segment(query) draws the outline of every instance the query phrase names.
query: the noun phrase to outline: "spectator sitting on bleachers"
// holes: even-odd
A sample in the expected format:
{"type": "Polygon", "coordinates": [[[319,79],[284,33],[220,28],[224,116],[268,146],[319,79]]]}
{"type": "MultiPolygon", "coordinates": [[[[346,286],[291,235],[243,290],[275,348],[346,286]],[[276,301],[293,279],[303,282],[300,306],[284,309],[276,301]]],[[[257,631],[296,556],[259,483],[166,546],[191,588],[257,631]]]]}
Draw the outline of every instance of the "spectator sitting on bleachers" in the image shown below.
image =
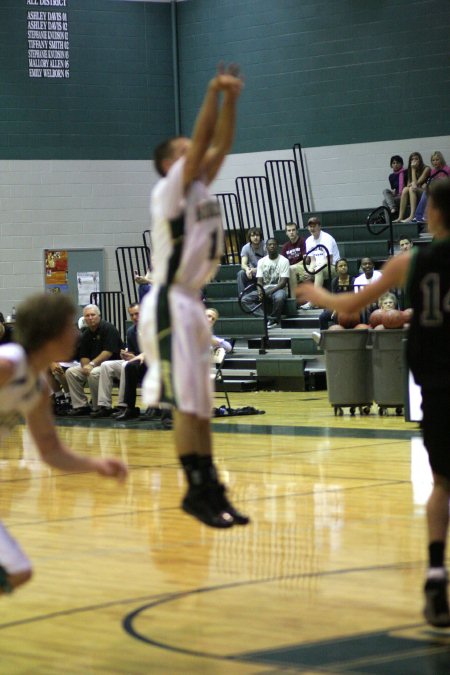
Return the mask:
{"type": "Polygon", "coordinates": [[[303,259],[306,254],[305,240],[299,234],[297,223],[286,223],[286,233],[288,240],[282,247],[281,255],[288,259],[290,267],[290,271],[289,288],[290,292],[289,297],[296,298],[295,291],[297,284],[310,279],[310,277],[304,269],[303,259]]]}
{"type": "MultiPolygon", "coordinates": [[[[445,159],[440,151],[435,151],[431,157],[431,163],[433,167],[427,182],[427,188],[432,181],[448,178],[450,175],[450,167],[446,165],[445,159]]],[[[422,222],[426,222],[426,219],[427,189],[422,193],[422,195],[416,210],[414,221],[422,223],[422,222]]]]}
{"type": "MultiPolygon", "coordinates": [[[[231,343],[224,339],[212,334],[211,347],[213,351],[217,349],[223,348],[227,354],[232,351],[232,347],[231,343]]],[[[219,317],[219,313],[217,309],[213,308],[206,308],[205,313],[206,317],[212,332],[213,328],[219,317]]]]}
{"type": "Polygon", "coordinates": [[[152,273],[149,267],[144,276],[140,276],[135,269],[134,276],[134,280],[138,285],[138,294],[139,302],[141,302],[144,296],[150,291],[152,283],[152,273]]]}
{"type": "MultiPolygon", "coordinates": [[[[339,249],[335,240],[331,235],[321,229],[321,225],[320,220],[316,217],[311,217],[308,221],[308,227],[310,234],[305,243],[307,256],[306,261],[307,265],[314,270],[321,269],[314,276],[314,285],[323,287],[325,279],[328,279],[328,269],[326,252],[322,249],[317,249],[309,256],[311,249],[320,244],[327,248],[329,255],[329,260],[331,267],[331,275],[334,276],[334,262],[340,259],[339,249]]],[[[302,309],[312,309],[313,305],[309,302],[301,306],[302,309]]]]}
{"type": "Polygon", "coordinates": [[[402,191],[398,218],[394,222],[409,222],[413,220],[418,202],[422,194],[426,182],[430,174],[430,167],[424,164],[422,156],[419,152],[412,152],[409,158],[407,173],[407,184],[402,191]],[[409,217],[405,218],[408,201],[410,206],[410,212],[409,217]]]}
{"type": "Polygon", "coordinates": [[[382,276],[381,272],[375,269],[374,261],[370,257],[366,257],[361,260],[361,268],[363,271],[363,273],[356,277],[354,281],[354,292],[358,292],[362,286],[371,284],[382,276]]]}
{"type": "Polygon", "coordinates": [[[398,305],[398,300],[394,293],[390,292],[385,292],[378,300],[378,306],[381,310],[386,311],[392,309],[397,309],[398,305]]]}
{"type": "Polygon", "coordinates": [[[403,158],[398,155],[391,156],[390,165],[393,171],[389,176],[390,189],[385,189],[383,192],[383,205],[387,207],[390,210],[391,214],[395,214],[399,211],[399,206],[403,189],[406,184],[406,171],[403,167],[404,165],[403,158]]]}
{"type": "Polygon", "coordinates": [[[273,328],[279,325],[287,296],[286,289],[290,274],[289,271],[289,261],[278,253],[278,245],[276,239],[270,238],[266,243],[268,254],[258,261],[256,279],[258,284],[256,290],[251,291],[243,296],[242,303],[249,311],[254,310],[254,316],[264,316],[264,312],[262,307],[258,307],[262,302],[265,297],[267,310],[270,311],[267,324],[267,328],[273,328]]]}
{"type": "MultiPolygon", "coordinates": [[[[354,277],[349,275],[348,266],[348,262],[346,258],[342,258],[336,262],[335,268],[337,275],[332,279],[331,286],[331,293],[340,293],[352,291],[354,283],[354,277]]],[[[336,312],[326,309],[324,309],[319,317],[320,330],[324,330],[328,329],[329,323],[336,323],[336,312]]]]}
{"type": "Polygon", "coordinates": [[[247,233],[247,242],[243,247],[241,251],[241,269],[238,273],[237,278],[238,294],[239,296],[247,286],[255,281],[258,261],[266,255],[266,247],[262,239],[262,231],[258,228],[250,228],[247,233]]]}
{"type": "Polygon", "coordinates": [[[411,239],[406,235],[400,235],[399,238],[399,245],[400,251],[398,252],[405,252],[411,250],[413,247],[413,243],[411,239]]]}

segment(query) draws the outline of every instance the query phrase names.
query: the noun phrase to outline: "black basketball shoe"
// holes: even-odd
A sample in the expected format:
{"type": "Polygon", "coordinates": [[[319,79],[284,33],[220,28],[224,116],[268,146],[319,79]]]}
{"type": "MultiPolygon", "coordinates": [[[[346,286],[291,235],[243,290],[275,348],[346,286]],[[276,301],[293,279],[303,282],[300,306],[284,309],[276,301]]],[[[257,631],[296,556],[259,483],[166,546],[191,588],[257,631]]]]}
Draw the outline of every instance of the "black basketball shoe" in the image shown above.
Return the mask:
{"type": "Polygon", "coordinates": [[[247,525],[250,521],[249,517],[239,512],[231,503],[227,497],[224,485],[217,483],[210,483],[208,488],[210,492],[210,498],[213,504],[216,504],[218,509],[231,515],[235,525],[247,525]]]}
{"type": "Polygon", "coordinates": [[[208,486],[202,485],[200,486],[190,486],[181,504],[183,510],[208,526],[216,528],[230,528],[235,522],[230,513],[221,509],[215,501],[211,500],[208,486]]]}
{"type": "Polygon", "coordinates": [[[436,627],[450,627],[450,614],[447,596],[447,578],[441,579],[428,579],[425,584],[424,590],[425,594],[425,602],[424,615],[427,622],[436,627]]]}

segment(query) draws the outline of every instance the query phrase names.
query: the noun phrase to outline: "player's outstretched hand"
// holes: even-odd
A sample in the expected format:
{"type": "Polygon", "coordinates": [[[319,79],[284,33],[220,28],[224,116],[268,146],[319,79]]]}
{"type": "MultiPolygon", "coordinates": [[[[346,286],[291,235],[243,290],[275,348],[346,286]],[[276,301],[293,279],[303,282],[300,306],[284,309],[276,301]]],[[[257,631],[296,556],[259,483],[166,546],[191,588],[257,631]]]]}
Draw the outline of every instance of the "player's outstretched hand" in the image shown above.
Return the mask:
{"type": "Polygon", "coordinates": [[[125,480],[128,474],[128,468],[120,459],[109,457],[111,458],[98,458],[94,459],[95,470],[102,476],[106,477],[117,478],[121,483],[125,480]]]}
{"type": "Polygon", "coordinates": [[[297,286],[295,291],[297,300],[299,303],[303,303],[310,302],[315,305],[320,306],[324,306],[325,301],[328,294],[323,288],[317,287],[311,282],[303,282],[297,286]]]}
{"type": "Polygon", "coordinates": [[[241,74],[239,65],[233,63],[226,66],[222,63],[220,63],[217,68],[217,72],[213,82],[215,88],[219,91],[227,92],[238,97],[244,85],[242,74],[241,74]]]}

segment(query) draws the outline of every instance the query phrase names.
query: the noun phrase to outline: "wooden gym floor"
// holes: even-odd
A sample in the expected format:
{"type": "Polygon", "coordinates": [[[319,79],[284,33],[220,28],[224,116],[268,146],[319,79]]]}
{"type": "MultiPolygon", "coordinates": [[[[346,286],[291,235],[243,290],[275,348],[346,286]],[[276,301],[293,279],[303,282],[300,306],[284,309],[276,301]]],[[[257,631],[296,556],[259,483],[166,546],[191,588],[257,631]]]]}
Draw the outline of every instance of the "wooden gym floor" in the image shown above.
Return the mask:
{"type": "Polygon", "coordinates": [[[232,394],[232,406],[253,405],[267,414],[214,421],[216,457],[235,504],[251,515],[252,525],[223,531],[209,529],[183,514],[178,507],[184,481],[174,456],[171,434],[136,422],[124,426],[107,420],[95,425],[80,420],[60,428],[63,438],[80,452],[120,455],[130,463],[130,480],[123,486],[88,475],[66,475],[40,464],[24,427],[19,427],[0,449],[0,517],[34,561],[35,577],[13,596],[0,599],[0,674],[24,673],[162,673],[263,674],[285,673],[383,675],[438,675],[450,673],[450,633],[429,628],[422,620],[422,585],[426,560],[425,503],[431,486],[426,457],[416,426],[396,417],[335,417],[324,392],[274,393],[232,394]]]}

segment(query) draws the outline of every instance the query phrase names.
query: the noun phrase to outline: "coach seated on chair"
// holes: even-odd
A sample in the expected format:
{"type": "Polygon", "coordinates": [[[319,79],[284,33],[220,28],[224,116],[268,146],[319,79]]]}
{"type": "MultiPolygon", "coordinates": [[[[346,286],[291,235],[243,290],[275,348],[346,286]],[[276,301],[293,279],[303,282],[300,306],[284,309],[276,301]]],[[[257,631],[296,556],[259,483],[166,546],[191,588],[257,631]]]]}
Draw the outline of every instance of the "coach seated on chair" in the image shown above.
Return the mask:
{"type": "Polygon", "coordinates": [[[128,308],[129,317],[133,325],[127,330],[126,341],[126,349],[120,350],[120,360],[108,360],[101,363],[100,370],[98,390],[98,408],[91,413],[91,418],[102,418],[111,416],[113,414],[112,401],[112,392],[115,380],[119,380],[118,406],[119,412],[124,412],[126,405],[124,401],[125,385],[125,367],[134,360],[139,351],[138,342],[138,329],[139,313],[140,307],[138,303],[133,303],[128,308]]]}
{"type": "Polygon", "coordinates": [[[99,376],[101,363],[108,360],[120,359],[120,351],[123,346],[118,330],[110,323],[101,319],[99,308],[95,305],[89,304],[83,309],[83,317],[87,326],[81,337],[79,351],[80,365],[69,368],[66,372],[66,377],[73,408],[67,415],[72,416],[87,415],[92,411],[83,387],[88,383],[91,395],[93,409],[97,409],[99,376]]]}

